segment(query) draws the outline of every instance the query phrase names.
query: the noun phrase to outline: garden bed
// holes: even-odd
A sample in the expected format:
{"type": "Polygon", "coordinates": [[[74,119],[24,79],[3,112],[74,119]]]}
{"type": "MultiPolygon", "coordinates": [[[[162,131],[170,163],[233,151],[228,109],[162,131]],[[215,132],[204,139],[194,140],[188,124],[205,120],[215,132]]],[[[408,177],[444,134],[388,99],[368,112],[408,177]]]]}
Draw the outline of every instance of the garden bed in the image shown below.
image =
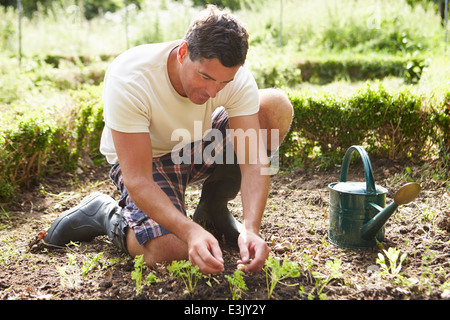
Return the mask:
{"type": "MultiPolygon", "coordinates": [[[[240,300],[290,300],[323,299],[354,300],[419,299],[450,299],[450,279],[450,201],[449,186],[444,183],[426,179],[435,169],[432,164],[425,169],[387,160],[372,161],[376,183],[388,188],[387,203],[392,202],[393,192],[410,179],[419,180],[423,190],[415,202],[401,207],[386,224],[386,239],[378,246],[364,250],[346,250],[330,244],[327,238],[328,226],[328,184],[339,180],[340,170],[297,169],[292,172],[274,176],[261,232],[271,249],[271,256],[292,261],[299,266],[300,275],[277,284],[272,295],[268,296],[265,271],[243,275],[248,290],[242,293],[240,300]],[[407,255],[398,274],[383,272],[383,265],[376,260],[390,248],[407,255]]],[[[169,274],[165,265],[152,269],[143,269],[144,277],[151,272],[156,276],[156,281],[143,287],[142,293],[136,294],[136,283],[132,276],[134,260],[121,253],[104,237],[98,237],[92,242],[66,248],[56,248],[46,245],[39,238],[39,233],[47,229],[59,213],[77,204],[81,198],[94,191],[102,191],[117,198],[117,194],[108,178],[108,169],[104,167],[90,167],[77,177],[67,174],[47,177],[40,185],[21,194],[8,213],[2,215],[0,238],[0,299],[105,300],[231,300],[232,296],[226,276],[234,273],[239,256],[237,251],[224,244],[225,272],[200,279],[192,295],[187,293],[185,283],[169,274]],[[93,267],[85,271],[90,262],[93,267]]],[[[192,214],[200,192],[200,184],[189,188],[186,199],[188,214],[192,214]]],[[[349,180],[364,176],[356,173],[362,168],[355,163],[350,170],[349,180]]],[[[233,213],[239,216],[240,207],[239,195],[230,205],[233,213]]]]}

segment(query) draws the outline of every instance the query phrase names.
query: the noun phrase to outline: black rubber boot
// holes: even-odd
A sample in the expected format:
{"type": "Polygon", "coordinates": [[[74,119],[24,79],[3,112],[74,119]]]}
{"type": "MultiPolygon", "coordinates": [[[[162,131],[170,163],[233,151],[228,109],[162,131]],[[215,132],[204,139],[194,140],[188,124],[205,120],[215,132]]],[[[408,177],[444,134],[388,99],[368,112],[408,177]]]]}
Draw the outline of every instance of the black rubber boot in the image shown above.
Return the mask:
{"type": "Polygon", "coordinates": [[[75,207],[63,213],[53,222],[43,240],[48,243],[59,246],[64,246],[72,241],[74,242],[83,241],[91,241],[96,237],[102,235],[108,235],[109,239],[119,248],[127,253],[125,231],[126,223],[121,213],[121,209],[115,200],[109,196],[101,193],[96,192],[91,194],[85,198],[75,207]]]}
{"type": "Polygon", "coordinates": [[[201,225],[218,239],[223,240],[227,243],[236,246],[238,237],[240,233],[242,226],[231,214],[227,205],[228,201],[234,199],[240,190],[241,178],[240,168],[238,164],[223,164],[217,166],[211,175],[207,178],[203,184],[201,198],[193,216],[193,220],[201,225]]]}

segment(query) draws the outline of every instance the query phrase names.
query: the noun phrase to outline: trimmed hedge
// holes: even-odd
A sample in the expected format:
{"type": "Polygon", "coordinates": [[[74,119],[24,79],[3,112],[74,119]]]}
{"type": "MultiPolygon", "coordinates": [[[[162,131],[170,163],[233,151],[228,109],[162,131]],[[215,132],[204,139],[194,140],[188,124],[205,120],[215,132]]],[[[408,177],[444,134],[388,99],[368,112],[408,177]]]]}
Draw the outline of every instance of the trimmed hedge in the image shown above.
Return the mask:
{"type": "Polygon", "coordinates": [[[338,163],[347,149],[352,145],[363,145],[370,154],[393,159],[407,159],[413,157],[418,160],[428,159],[434,155],[440,155],[444,161],[448,161],[450,150],[450,91],[438,105],[431,105],[427,99],[404,90],[396,93],[390,93],[381,85],[377,88],[368,86],[349,97],[343,98],[332,95],[313,95],[304,91],[290,92],[290,98],[295,110],[292,128],[281,151],[285,165],[298,164],[318,154],[322,162],[328,158],[331,163],[338,163]]]}
{"type": "Polygon", "coordinates": [[[101,86],[87,86],[81,90],[72,92],[72,97],[76,106],[67,117],[56,120],[57,115],[36,111],[31,113],[24,111],[7,120],[10,124],[0,129],[0,200],[7,200],[13,196],[23,187],[28,187],[44,175],[62,171],[75,171],[80,160],[88,156],[92,158],[98,157],[99,153],[98,149],[103,125],[103,111],[101,99],[101,86]]]}
{"type": "Polygon", "coordinates": [[[329,83],[340,80],[359,81],[382,79],[388,77],[396,77],[404,79],[406,83],[418,83],[422,75],[423,70],[429,65],[429,61],[419,56],[412,57],[386,56],[372,56],[350,55],[347,54],[342,56],[327,56],[316,58],[304,57],[306,58],[281,58],[277,56],[271,57],[256,57],[252,60],[251,69],[258,83],[259,87],[292,87],[306,82],[310,83],[323,84],[329,83]]]}
{"type": "Polygon", "coordinates": [[[423,70],[428,64],[427,60],[419,57],[408,58],[393,56],[383,56],[379,57],[365,56],[343,56],[345,57],[301,59],[297,61],[297,66],[301,71],[301,81],[308,82],[327,83],[339,80],[363,81],[368,80],[380,79],[390,76],[402,78],[408,83],[416,83],[420,80],[423,70]]]}

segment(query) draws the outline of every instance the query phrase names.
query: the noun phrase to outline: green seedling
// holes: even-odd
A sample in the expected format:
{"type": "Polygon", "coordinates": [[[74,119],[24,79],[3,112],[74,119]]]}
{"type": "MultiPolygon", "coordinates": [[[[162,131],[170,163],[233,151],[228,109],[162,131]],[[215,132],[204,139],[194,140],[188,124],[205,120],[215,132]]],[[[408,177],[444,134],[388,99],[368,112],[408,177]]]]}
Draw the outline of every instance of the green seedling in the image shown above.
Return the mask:
{"type": "Polygon", "coordinates": [[[190,261],[184,260],[179,261],[173,261],[167,268],[171,275],[177,278],[181,278],[183,281],[189,294],[193,294],[198,281],[203,276],[200,272],[198,266],[193,266],[190,261]]]}
{"type": "Polygon", "coordinates": [[[135,280],[136,286],[136,295],[140,295],[143,291],[144,286],[149,285],[158,281],[158,279],[155,274],[152,272],[145,276],[144,282],[143,279],[143,272],[146,267],[146,265],[143,258],[143,255],[137,255],[134,260],[134,269],[131,273],[131,278],[135,280]]]}
{"type": "Polygon", "coordinates": [[[99,253],[93,257],[85,261],[83,261],[83,264],[81,268],[82,275],[83,277],[87,275],[87,273],[96,267],[99,262],[99,261],[103,254],[103,252],[101,252],[99,253]]]}
{"type": "Polygon", "coordinates": [[[12,243],[11,238],[7,238],[9,239],[1,240],[0,243],[0,265],[8,265],[14,262],[18,263],[21,259],[21,255],[20,252],[17,247],[11,244],[12,243]]]}
{"type": "Polygon", "coordinates": [[[272,295],[274,289],[278,282],[287,278],[294,278],[300,276],[300,269],[298,265],[292,261],[284,260],[282,264],[280,264],[280,260],[272,257],[269,257],[266,261],[264,268],[266,275],[266,282],[268,293],[268,298],[270,299],[272,295]]]}
{"type": "Polygon", "coordinates": [[[205,283],[210,287],[212,287],[213,284],[212,284],[211,280],[214,280],[217,284],[221,284],[219,283],[221,282],[212,275],[211,274],[207,275],[204,275],[205,279],[206,279],[205,283]]]}
{"type": "Polygon", "coordinates": [[[244,272],[240,270],[235,270],[233,274],[233,276],[225,275],[225,277],[228,281],[229,283],[232,296],[232,300],[239,300],[243,292],[244,291],[248,290],[248,289],[244,280],[243,277],[244,272]]]}
{"type": "Polygon", "coordinates": [[[151,272],[145,277],[144,284],[145,285],[150,285],[150,284],[158,282],[158,279],[156,275],[152,272],[151,272]]]}
{"type": "MultiPolygon", "coordinates": [[[[320,300],[325,300],[326,296],[323,292],[324,288],[334,279],[339,279],[343,274],[339,271],[342,265],[342,261],[338,258],[334,258],[336,259],[327,261],[325,267],[332,273],[329,275],[324,275],[317,272],[313,272],[311,273],[315,281],[316,294],[320,300]]],[[[308,297],[309,299],[313,299],[314,297],[311,293],[308,297]]],[[[299,291],[300,294],[305,293],[299,291]]]]}
{"type": "Polygon", "coordinates": [[[134,269],[131,273],[131,278],[135,280],[136,288],[136,294],[139,295],[141,294],[143,290],[142,279],[142,274],[144,267],[144,262],[143,255],[137,255],[134,260],[134,269]]]}
{"type": "Polygon", "coordinates": [[[391,246],[387,251],[383,249],[384,255],[378,252],[378,257],[376,261],[380,266],[382,275],[389,275],[395,278],[399,275],[401,270],[403,261],[407,258],[407,253],[403,253],[400,257],[400,250],[391,246]],[[389,264],[386,262],[385,256],[388,258],[389,264]],[[398,262],[399,256],[400,260],[398,262]]]}
{"type": "Polygon", "coordinates": [[[60,277],[61,286],[77,291],[81,282],[79,266],[78,266],[75,255],[67,253],[68,265],[64,266],[56,266],[57,270],[61,278],[60,277]]]}

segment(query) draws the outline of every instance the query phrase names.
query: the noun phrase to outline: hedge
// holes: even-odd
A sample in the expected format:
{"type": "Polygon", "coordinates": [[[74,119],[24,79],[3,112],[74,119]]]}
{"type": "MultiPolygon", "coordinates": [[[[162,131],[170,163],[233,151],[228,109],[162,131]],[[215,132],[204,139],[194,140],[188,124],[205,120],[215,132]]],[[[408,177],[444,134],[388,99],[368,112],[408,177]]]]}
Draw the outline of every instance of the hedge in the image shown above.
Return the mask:
{"type": "Polygon", "coordinates": [[[40,110],[32,112],[19,112],[10,119],[1,119],[5,124],[0,130],[0,203],[11,198],[23,187],[28,187],[44,175],[63,171],[72,172],[76,169],[79,161],[87,157],[95,158],[99,156],[98,148],[103,126],[103,110],[101,100],[101,86],[87,86],[71,94],[76,107],[67,116],[63,117],[40,110]]]}
{"type": "Polygon", "coordinates": [[[431,63],[426,59],[420,56],[389,56],[385,55],[381,56],[364,56],[363,55],[351,55],[295,58],[296,57],[253,57],[251,65],[251,69],[258,83],[259,87],[293,87],[305,82],[309,83],[324,84],[339,80],[358,81],[381,79],[388,77],[395,77],[402,78],[407,83],[418,83],[422,75],[423,70],[431,63]]]}
{"type": "Polygon", "coordinates": [[[382,56],[363,56],[354,55],[331,58],[310,58],[297,60],[297,66],[301,71],[301,80],[305,82],[310,82],[327,83],[339,80],[363,81],[367,80],[380,79],[391,76],[402,78],[408,83],[417,83],[420,79],[423,69],[430,63],[426,60],[418,56],[414,57],[382,56]]]}
{"type": "Polygon", "coordinates": [[[321,155],[321,162],[328,158],[335,163],[341,159],[347,148],[354,144],[363,145],[370,154],[391,159],[408,159],[413,157],[418,160],[425,160],[437,155],[444,161],[448,161],[450,150],[450,92],[447,93],[442,101],[432,104],[429,99],[412,93],[405,89],[391,94],[381,85],[377,88],[369,86],[346,98],[330,94],[314,95],[306,91],[297,91],[288,93],[295,110],[291,130],[281,151],[285,165],[297,164],[317,155],[321,155]]]}
{"type": "MultiPolygon", "coordinates": [[[[381,86],[377,87],[368,86],[349,97],[328,94],[324,95],[313,94],[307,91],[290,91],[289,95],[295,110],[294,118],[291,129],[280,151],[280,158],[283,166],[300,165],[313,159],[320,161],[322,165],[339,163],[348,147],[354,144],[364,145],[370,154],[395,159],[407,159],[412,157],[422,160],[438,155],[448,164],[448,156],[450,152],[450,91],[442,100],[433,105],[425,98],[411,93],[407,90],[391,93],[381,86]]],[[[99,162],[104,161],[98,150],[103,124],[103,117],[101,97],[101,86],[87,86],[83,89],[72,93],[75,106],[68,117],[59,117],[42,114],[22,112],[9,121],[9,125],[2,126],[0,134],[0,203],[5,203],[23,187],[27,187],[44,175],[65,171],[74,171],[81,160],[89,158],[99,162]]]]}

